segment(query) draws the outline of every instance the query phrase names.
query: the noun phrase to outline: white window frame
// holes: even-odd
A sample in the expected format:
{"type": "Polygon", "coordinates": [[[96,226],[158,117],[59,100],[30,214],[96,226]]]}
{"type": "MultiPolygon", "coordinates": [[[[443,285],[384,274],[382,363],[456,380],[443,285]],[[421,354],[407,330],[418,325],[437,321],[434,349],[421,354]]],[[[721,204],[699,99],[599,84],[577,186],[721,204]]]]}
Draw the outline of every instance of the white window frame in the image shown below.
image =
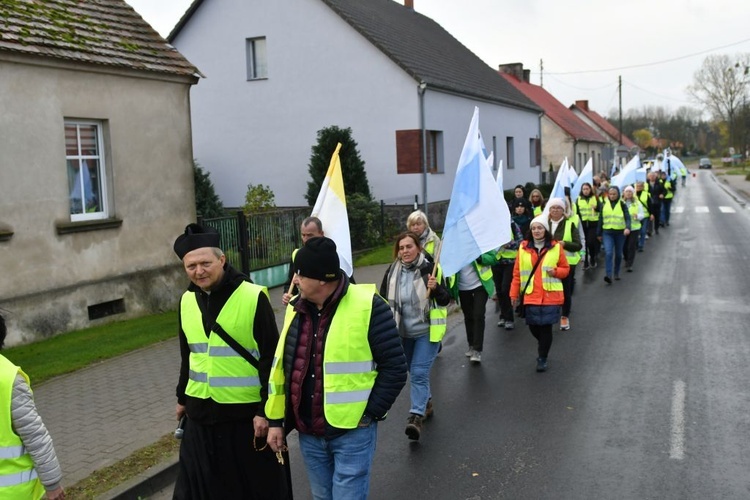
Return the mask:
{"type": "MultiPolygon", "coordinates": [[[[65,120],[64,125],[64,129],[71,126],[76,126],[77,155],[67,155],[67,138],[65,143],[66,159],[66,170],[68,161],[79,162],[79,168],[81,168],[81,162],[91,160],[98,162],[98,178],[100,198],[99,203],[99,210],[94,212],[70,213],[71,222],[98,220],[109,218],[108,209],[108,200],[106,170],[104,148],[103,125],[101,121],[85,120],[65,120]],[[87,127],[94,126],[96,133],[97,155],[86,155],[82,154],[81,149],[80,128],[83,126],[87,127]]],[[[68,193],[68,200],[70,203],[70,194],[68,193]]],[[[66,181],[69,181],[66,175],[66,181]]]]}
{"type": "Polygon", "coordinates": [[[266,37],[246,38],[246,59],[247,79],[248,81],[268,78],[267,49],[266,37]]]}

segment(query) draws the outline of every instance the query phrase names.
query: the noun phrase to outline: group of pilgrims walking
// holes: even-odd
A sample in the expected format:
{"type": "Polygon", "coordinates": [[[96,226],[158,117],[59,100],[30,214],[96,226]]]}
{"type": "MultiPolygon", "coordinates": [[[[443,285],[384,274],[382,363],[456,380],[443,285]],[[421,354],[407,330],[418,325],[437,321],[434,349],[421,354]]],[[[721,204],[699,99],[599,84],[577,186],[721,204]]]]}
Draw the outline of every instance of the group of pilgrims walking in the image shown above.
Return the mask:
{"type": "Polygon", "coordinates": [[[398,325],[409,368],[411,407],[405,432],[410,439],[420,439],[422,422],[434,414],[429,381],[430,370],[441,348],[441,341],[446,332],[447,307],[453,300],[459,305],[463,315],[467,346],[466,355],[472,365],[481,365],[484,341],[486,304],[489,299],[496,301],[499,312],[498,328],[514,330],[517,319],[523,319],[537,342],[536,372],[546,372],[555,326],[561,331],[570,331],[572,303],[577,267],[583,272],[605,265],[604,287],[621,280],[621,272],[633,272],[637,253],[644,252],[646,241],[670,225],[670,211],[680,174],[684,187],[687,175],[686,171],[652,171],[647,174],[647,180],[620,188],[610,184],[605,174],[593,175],[593,183],[583,183],[578,197],[572,202],[567,189],[565,198],[545,199],[541,191],[534,187],[527,196],[524,186],[515,186],[513,199],[509,202],[512,240],[498,248],[480,255],[453,276],[443,277],[439,265],[440,238],[430,226],[426,214],[418,210],[410,214],[406,223],[407,231],[397,236],[394,247],[394,261],[385,273],[380,293],[388,302],[398,325]]]}

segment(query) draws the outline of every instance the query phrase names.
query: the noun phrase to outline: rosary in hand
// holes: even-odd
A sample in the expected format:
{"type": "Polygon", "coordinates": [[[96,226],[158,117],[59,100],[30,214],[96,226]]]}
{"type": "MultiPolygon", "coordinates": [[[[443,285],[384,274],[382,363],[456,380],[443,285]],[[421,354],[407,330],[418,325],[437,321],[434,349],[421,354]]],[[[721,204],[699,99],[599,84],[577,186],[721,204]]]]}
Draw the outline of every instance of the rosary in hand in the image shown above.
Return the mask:
{"type": "MultiPolygon", "coordinates": [[[[282,453],[288,451],[287,445],[283,445],[275,454],[278,461],[280,465],[284,465],[284,459],[282,453]]],[[[255,451],[262,451],[266,449],[268,445],[266,441],[261,448],[258,448],[256,443],[255,436],[253,438],[253,446],[255,451]]]]}

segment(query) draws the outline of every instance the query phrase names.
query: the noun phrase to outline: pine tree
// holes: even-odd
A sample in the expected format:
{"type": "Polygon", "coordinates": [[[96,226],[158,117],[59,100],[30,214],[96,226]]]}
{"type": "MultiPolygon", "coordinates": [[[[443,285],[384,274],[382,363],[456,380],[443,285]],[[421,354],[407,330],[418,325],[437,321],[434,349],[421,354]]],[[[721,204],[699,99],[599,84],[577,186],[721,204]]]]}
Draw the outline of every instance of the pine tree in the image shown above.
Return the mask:
{"type": "Polygon", "coordinates": [[[338,143],[343,144],[339,154],[341,162],[345,193],[347,197],[356,193],[360,194],[372,201],[370,189],[365,169],[365,163],[361,158],[357,149],[357,145],[352,136],[351,128],[342,129],[336,126],[330,126],[317,131],[317,143],[312,148],[312,153],[308,167],[311,179],[308,183],[308,188],[305,197],[310,206],[314,205],[327,172],[331,157],[338,143]]]}
{"type": "Polygon", "coordinates": [[[216,218],[224,215],[224,208],[220,199],[216,193],[210,177],[210,173],[204,171],[195,159],[193,162],[196,211],[198,215],[204,218],[216,218]]]}

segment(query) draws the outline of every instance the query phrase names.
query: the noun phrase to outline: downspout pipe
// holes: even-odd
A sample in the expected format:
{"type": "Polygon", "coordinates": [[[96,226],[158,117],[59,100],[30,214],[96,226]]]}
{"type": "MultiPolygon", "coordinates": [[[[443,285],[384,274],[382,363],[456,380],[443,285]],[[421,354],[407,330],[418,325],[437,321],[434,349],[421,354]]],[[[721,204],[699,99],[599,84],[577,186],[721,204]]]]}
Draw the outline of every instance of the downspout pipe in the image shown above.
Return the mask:
{"type": "Polygon", "coordinates": [[[421,150],[421,162],[423,178],[423,212],[427,215],[429,221],[428,204],[428,190],[427,186],[428,178],[427,174],[426,153],[427,142],[426,139],[425,112],[425,105],[424,96],[427,86],[426,82],[420,81],[418,87],[419,103],[420,125],[422,145],[421,150]]]}

